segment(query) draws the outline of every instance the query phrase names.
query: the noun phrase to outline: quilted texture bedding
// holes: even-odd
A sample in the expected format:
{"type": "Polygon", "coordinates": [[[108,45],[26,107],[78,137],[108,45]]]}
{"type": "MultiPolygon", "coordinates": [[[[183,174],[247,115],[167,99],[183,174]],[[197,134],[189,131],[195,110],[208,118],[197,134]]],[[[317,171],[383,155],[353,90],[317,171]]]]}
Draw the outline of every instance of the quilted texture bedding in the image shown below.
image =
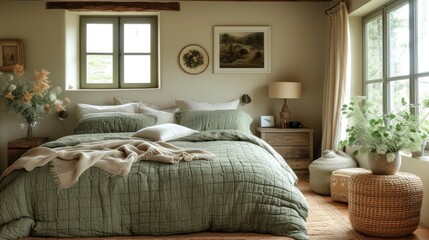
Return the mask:
{"type": "MultiPolygon", "coordinates": [[[[122,177],[108,175],[96,168],[91,168],[82,175],[77,183],[70,188],[58,191],[51,177],[49,166],[38,168],[30,172],[23,170],[15,171],[0,183],[0,239],[15,239],[27,236],[60,237],[85,237],[147,235],[166,235],[207,231],[267,233],[291,237],[295,239],[308,239],[305,223],[308,207],[305,198],[295,186],[296,177],[281,157],[266,143],[251,135],[235,131],[211,131],[198,133],[170,143],[182,148],[204,149],[216,155],[215,159],[210,161],[195,161],[170,164],[155,162],[139,162],[133,165],[128,176],[122,177]]],[[[118,134],[85,134],[68,136],[44,145],[48,147],[57,147],[104,139],[131,139],[132,132],[118,134]]]]}

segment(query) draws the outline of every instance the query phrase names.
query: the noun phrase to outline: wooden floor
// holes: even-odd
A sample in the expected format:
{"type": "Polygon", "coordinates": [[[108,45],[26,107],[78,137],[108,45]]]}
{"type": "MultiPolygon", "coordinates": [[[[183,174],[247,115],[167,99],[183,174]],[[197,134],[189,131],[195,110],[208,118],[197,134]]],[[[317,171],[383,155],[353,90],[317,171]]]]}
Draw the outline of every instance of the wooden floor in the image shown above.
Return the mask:
{"type": "MultiPolygon", "coordinates": [[[[429,228],[426,228],[422,226],[418,226],[420,227],[414,232],[414,235],[410,235],[410,237],[406,239],[408,240],[429,240],[429,228]]],[[[344,216],[348,217],[348,204],[334,201],[333,202],[330,196],[326,196],[320,195],[320,197],[325,199],[328,203],[337,208],[344,216]]],[[[298,175],[299,179],[300,179],[298,185],[302,184],[306,184],[308,186],[309,184],[308,179],[309,181],[308,175],[298,175]]]]}

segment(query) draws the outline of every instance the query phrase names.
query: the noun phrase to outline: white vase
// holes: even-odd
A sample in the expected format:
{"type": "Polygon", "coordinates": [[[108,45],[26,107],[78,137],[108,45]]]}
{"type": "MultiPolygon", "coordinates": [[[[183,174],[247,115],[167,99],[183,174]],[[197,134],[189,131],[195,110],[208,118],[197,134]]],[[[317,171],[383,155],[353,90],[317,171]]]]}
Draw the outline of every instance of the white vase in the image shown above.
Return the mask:
{"type": "Polygon", "coordinates": [[[395,157],[392,162],[391,160],[390,163],[387,159],[387,154],[378,154],[373,152],[369,152],[371,153],[368,153],[369,163],[369,167],[373,174],[382,175],[394,175],[398,172],[401,165],[401,154],[398,152],[394,153],[395,157]]]}

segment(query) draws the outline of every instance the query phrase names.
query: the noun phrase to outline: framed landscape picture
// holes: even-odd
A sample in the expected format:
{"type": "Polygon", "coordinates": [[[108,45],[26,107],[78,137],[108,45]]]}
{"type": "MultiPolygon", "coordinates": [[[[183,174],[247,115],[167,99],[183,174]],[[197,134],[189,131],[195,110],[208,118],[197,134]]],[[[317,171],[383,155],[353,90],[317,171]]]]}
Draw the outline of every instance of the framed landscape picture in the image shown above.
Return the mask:
{"type": "Polygon", "coordinates": [[[270,73],[270,26],[214,26],[214,73],[270,73]]]}
{"type": "Polygon", "coordinates": [[[6,72],[12,71],[14,65],[18,64],[23,65],[24,65],[24,61],[23,44],[21,40],[0,40],[0,71],[5,72],[6,72]]]}

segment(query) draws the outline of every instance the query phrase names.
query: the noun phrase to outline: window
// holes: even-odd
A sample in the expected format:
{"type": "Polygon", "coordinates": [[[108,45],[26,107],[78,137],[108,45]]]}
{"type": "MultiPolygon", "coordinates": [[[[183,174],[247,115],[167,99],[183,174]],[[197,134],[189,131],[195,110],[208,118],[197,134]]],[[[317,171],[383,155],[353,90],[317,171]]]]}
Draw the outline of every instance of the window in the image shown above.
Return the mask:
{"type": "Polygon", "coordinates": [[[98,89],[107,88],[156,88],[159,86],[158,81],[158,37],[157,16],[133,17],[94,17],[82,16],[80,20],[81,27],[80,52],[80,88],[94,88],[98,89]]]}
{"type": "MultiPolygon", "coordinates": [[[[393,110],[399,105],[402,98],[411,104],[420,103],[429,98],[429,14],[429,1],[425,0],[397,0],[377,11],[365,17],[363,21],[364,31],[364,88],[365,94],[369,100],[376,105],[376,114],[379,115],[393,110]]],[[[429,119],[424,124],[424,129],[429,130],[429,119]]],[[[419,114],[418,108],[415,114],[419,114]]]]}

